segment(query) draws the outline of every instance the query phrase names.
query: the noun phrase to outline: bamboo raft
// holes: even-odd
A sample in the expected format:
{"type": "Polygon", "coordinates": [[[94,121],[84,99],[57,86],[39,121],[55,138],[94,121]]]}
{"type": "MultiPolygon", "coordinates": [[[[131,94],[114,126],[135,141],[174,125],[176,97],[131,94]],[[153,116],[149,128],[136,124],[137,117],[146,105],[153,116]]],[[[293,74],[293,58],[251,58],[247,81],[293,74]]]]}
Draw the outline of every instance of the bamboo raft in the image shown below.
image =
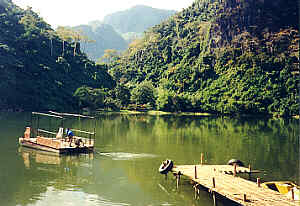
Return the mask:
{"type": "Polygon", "coordinates": [[[181,175],[185,176],[192,180],[194,185],[195,195],[199,187],[203,187],[213,194],[213,200],[216,205],[216,195],[223,197],[232,201],[238,204],[248,206],[294,206],[299,206],[300,202],[292,199],[278,192],[260,186],[260,181],[259,177],[257,183],[239,177],[235,175],[241,173],[246,173],[250,174],[259,171],[251,171],[251,168],[242,167],[235,165],[236,166],[228,165],[181,165],[179,166],[174,166],[172,171],[176,177],[178,186],[181,175]]]}

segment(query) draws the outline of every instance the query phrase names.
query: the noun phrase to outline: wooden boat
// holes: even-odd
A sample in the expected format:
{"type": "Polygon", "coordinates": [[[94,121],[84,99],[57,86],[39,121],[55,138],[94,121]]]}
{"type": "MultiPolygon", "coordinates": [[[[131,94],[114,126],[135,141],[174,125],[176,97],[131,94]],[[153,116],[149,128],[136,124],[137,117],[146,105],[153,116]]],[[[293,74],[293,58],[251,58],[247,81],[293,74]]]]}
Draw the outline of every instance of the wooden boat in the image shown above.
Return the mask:
{"type": "Polygon", "coordinates": [[[92,117],[77,114],[59,113],[50,111],[51,114],[34,112],[33,111],[32,115],[42,116],[46,116],[46,117],[59,119],[61,122],[61,126],[59,127],[57,132],[53,131],[49,131],[44,129],[39,128],[39,122],[40,118],[38,116],[36,128],[31,120],[31,127],[26,127],[24,134],[24,136],[19,138],[19,144],[22,146],[40,150],[62,154],[77,153],[86,153],[93,152],[94,148],[95,136],[95,127],[93,132],[75,129],[76,128],[70,128],[74,133],[80,135],[74,135],[72,139],[64,137],[65,134],[63,124],[65,116],[73,117],[88,118],[95,119],[92,117]],[[83,137],[83,135],[87,135],[90,137],[83,137]]]}
{"type": "Polygon", "coordinates": [[[271,189],[276,191],[282,194],[284,194],[291,198],[295,200],[300,200],[300,187],[292,182],[290,181],[271,181],[273,182],[268,182],[262,183],[262,185],[263,187],[271,189]]]}

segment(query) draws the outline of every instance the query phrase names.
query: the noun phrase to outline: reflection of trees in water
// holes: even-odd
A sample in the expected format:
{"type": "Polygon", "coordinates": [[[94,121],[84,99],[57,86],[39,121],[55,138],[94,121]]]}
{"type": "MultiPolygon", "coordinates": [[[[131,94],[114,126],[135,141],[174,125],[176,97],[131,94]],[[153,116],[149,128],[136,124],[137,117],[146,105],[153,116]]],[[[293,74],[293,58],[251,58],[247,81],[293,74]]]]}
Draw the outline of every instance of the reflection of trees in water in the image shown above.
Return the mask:
{"type": "Polygon", "coordinates": [[[48,153],[30,149],[20,148],[19,153],[22,158],[24,162],[24,167],[22,172],[23,174],[19,181],[17,182],[18,186],[15,192],[17,194],[16,199],[16,203],[22,205],[26,205],[34,202],[40,199],[42,193],[45,193],[50,186],[58,190],[66,190],[70,188],[74,185],[78,188],[80,188],[87,184],[91,184],[93,181],[93,177],[91,176],[89,171],[92,170],[92,164],[86,164],[90,167],[82,167],[82,165],[89,161],[93,159],[93,154],[82,155],[78,156],[60,156],[56,154],[48,153]]]}
{"type": "Polygon", "coordinates": [[[129,115],[103,115],[97,119],[97,127],[96,131],[97,135],[96,146],[102,149],[107,147],[109,151],[123,151],[137,153],[149,153],[158,154],[164,157],[172,158],[177,162],[181,164],[193,164],[200,160],[200,152],[203,152],[208,163],[215,164],[225,164],[230,158],[238,158],[244,161],[246,165],[251,164],[253,168],[266,170],[269,174],[264,178],[275,178],[296,180],[298,175],[299,161],[299,139],[298,141],[299,128],[298,121],[294,120],[255,118],[243,117],[239,118],[219,117],[165,116],[129,115]]]}
{"type": "Polygon", "coordinates": [[[299,143],[298,139],[299,129],[298,120],[289,119],[291,120],[241,117],[242,118],[214,117],[195,117],[187,116],[183,117],[171,116],[122,115],[114,118],[114,120],[103,118],[100,119],[102,126],[96,129],[103,135],[99,137],[102,145],[112,145],[111,149],[122,150],[126,150],[131,149],[130,145],[136,147],[135,152],[145,152],[157,154],[174,159],[182,164],[193,164],[200,160],[200,153],[204,152],[206,161],[212,164],[225,164],[230,158],[238,158],[244,161],[247,165],[251,164],[253,168],[262,169],[266,170],[271,178],[279,178],[296,180],[298,175],[299,161],[299,143]]]}

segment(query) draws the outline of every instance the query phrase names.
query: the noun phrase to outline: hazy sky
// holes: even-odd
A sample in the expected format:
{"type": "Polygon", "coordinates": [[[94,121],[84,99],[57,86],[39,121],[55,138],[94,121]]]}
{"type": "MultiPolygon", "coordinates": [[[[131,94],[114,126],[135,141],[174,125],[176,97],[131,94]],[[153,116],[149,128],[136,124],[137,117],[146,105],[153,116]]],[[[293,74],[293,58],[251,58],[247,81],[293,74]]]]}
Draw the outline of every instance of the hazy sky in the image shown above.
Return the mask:
{"type": "Polygon", "coordinates": [[[27,8],[25,7],[30,6],[34,9],[33,10],[39,13],[41,17],[55,28],[59,25],[64,26],[68,25],[73,26],[81,24],[86,24],[90,21],[97,20],[102,20],[105,15],[118,11],[125,10],[132,7],[136,5],[146,5],[155,8],[174,10],[180,11],[184,8],[186,8],[192,4],[195,0],[13,0],[14,3],[23,8],[27,8]]]}

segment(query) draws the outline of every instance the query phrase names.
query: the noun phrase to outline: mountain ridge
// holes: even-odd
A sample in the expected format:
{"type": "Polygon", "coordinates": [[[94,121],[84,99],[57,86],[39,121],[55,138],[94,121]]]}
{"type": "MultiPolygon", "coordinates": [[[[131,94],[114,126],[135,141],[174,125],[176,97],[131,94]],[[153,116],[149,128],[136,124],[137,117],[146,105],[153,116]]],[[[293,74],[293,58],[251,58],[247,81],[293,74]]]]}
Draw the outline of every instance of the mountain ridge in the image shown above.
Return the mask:
{"type": "Polygon", "coordinates": [[[87,36],[89,39],[94,40],[94,43],[86,43],[82,42],[82,44],[89,57],[96,62],[104,54],[105,50],[113,49],[119,52],[121,52],[128,48],[128,45],[135,39],[141,37],[146,29],[155,25],[166,19],[166,18],[175,13],[175,11],[158,9],[147,6],[141,5],[137,5],[126,10],[115,12],[104,17],[103,21],[96,20],[90,22],[86,25],[79,25],[71,28],[77,29],[81,29],[83,34],[87,36]],[[91,30],[88,26],[92,27],[92,32],[91,30]],[[113,28],[108,28],[110,26],[113,28]]]}
{"type": "Polygon", "coordinates": [[[103,20],[104,23],[112,25],[116,31],[120,33],[124,33],[133,32],[139,33],[143,32],[147,29],[159,23],[163,20],[166,19],[172,15],[176,13],[176,11],[170,10],[159,9],[148,6],[142,5],[136,5],[136,6],[129,8],[129,9],[113,13],[105,16],[103,20]]]}
{"type": "Polygon", "coordinates": [[[291,0],[261,1],[257,2],[252,0],[197,0],[189,8],[185,9],[166,21],[148,30],[144,38],[133,43],[127,51],[110,66],[110,72],[119,83],[127,85],[131,89],[145,82],[152,84],[159,91],[155,99],[158,110],[173,111],[200,111],[225,114],[242,113],[258,113],[288,116],[297,114],[299,105],[296,99],[299,70],[299,33],[297,29],[297,21],[299,16],[297,4],[291,0]]]}

